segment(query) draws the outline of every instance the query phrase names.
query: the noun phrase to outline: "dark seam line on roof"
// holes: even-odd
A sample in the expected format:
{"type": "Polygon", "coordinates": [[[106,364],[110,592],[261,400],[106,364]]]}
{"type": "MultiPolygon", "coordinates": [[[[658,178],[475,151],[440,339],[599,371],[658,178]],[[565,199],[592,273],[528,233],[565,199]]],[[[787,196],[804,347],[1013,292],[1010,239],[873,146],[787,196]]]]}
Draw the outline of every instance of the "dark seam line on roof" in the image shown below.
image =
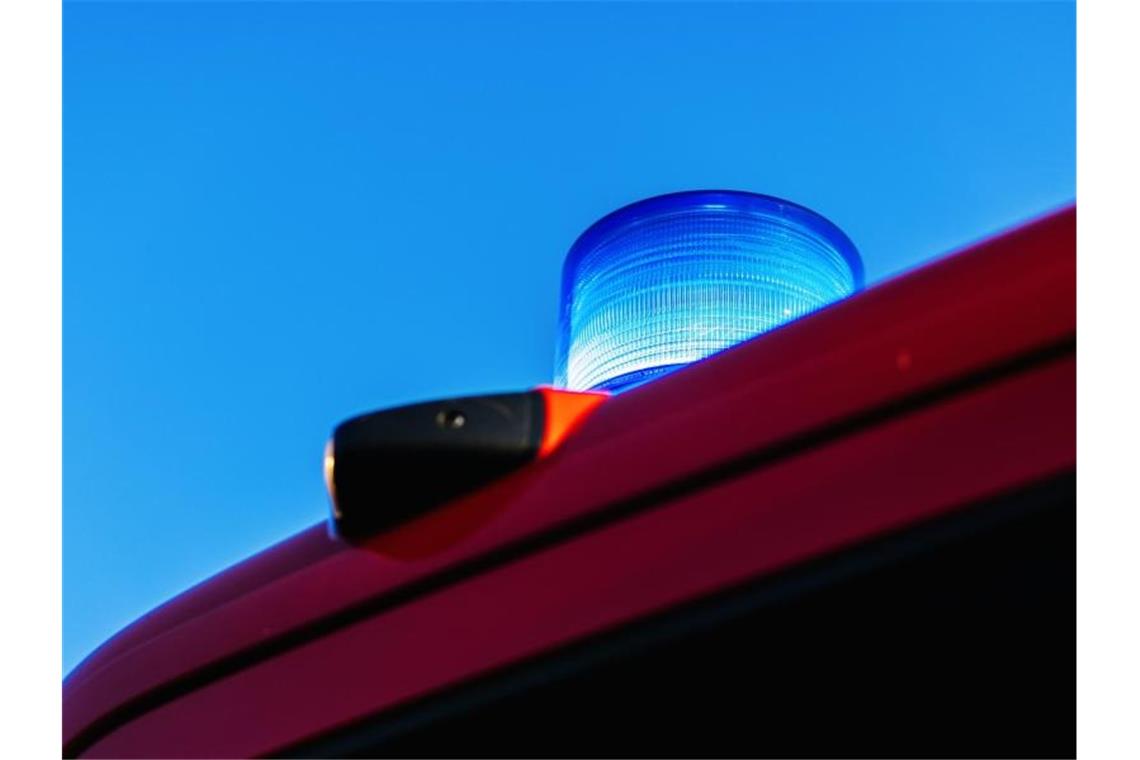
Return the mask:
{"type": "Polygon", "coordinates": [[[252,666],[335,631],[407,603],[472,576],[502,567],[536,552],[573,540],[587,533],[719,483],[745,474],[758,467],[799,455],[811,449],[942,401],[1075,353],[1075,333],[1064,338],[927,388],[768,444],[723,463],[652,488],[641,493],[555,525],[544,532],[519,539],[442,570],[226,656],[132,698],[91,723],[64,746],[63,757],[75,757],[118,728],[152,710],[222,678],[252,666]]]}

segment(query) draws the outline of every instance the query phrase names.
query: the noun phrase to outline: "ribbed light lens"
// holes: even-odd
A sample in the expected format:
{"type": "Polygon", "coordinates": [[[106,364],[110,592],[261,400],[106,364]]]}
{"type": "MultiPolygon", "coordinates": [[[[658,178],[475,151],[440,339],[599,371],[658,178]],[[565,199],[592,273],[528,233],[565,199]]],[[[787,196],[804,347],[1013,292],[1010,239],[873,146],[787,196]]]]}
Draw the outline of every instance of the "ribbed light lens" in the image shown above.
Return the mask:
{"type": "Polygon", "coordinates": [[[661,196],[634,203],[607,216],[588,229],[572,246],[565,263],[562,286],[559,346],[556,361],[555,384],[574,390],[623,390],[748,339],[847,296],[862,288],[863,268],[853,244],[835,225],[806,208],[768,196],[732,191],[694,191],[661,196]]]}

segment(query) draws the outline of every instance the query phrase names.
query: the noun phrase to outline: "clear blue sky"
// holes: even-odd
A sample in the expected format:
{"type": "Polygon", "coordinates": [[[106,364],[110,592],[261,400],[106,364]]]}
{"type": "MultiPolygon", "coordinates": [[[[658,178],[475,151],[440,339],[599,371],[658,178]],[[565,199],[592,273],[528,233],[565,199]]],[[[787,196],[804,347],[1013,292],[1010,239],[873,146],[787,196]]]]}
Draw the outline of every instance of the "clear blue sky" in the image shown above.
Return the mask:
{"type": "Polygon", "coordinates": [[[1068,3],[621,4],[159,3],[66,5],[64,46],[64,665],[67,670],[118,628],[189,585],[325,516],[320,453],[332,425],[350,414],[417,399],[531,386],[551,380],[560,263],[573,238],[598,217],[630,201],[668,191],[709,187],[745,188],[794,200],[829,216],[861,249],[870,284],[1075,197],[1075,9],[1068,3]]]}

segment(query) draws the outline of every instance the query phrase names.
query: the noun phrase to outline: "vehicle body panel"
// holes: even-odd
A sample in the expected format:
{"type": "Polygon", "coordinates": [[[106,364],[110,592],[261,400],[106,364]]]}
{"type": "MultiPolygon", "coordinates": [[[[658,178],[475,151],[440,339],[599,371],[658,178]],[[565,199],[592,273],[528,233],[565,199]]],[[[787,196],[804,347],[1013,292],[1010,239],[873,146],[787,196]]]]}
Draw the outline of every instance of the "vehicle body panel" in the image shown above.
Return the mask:
{"type": "Polygon", "coordinates": [[[129,628],[83,663],[65,682],[65,743],[70,751],[112,755],[157,754],[163,746],[191,756],[263,754],[351,719],[660,608],[955,508],[976,498],[1075,466],[1075,209],[1067,209],[921,269],[602,404],[552,455],[481,491],[359,547],[342,544],[318,525],[177,598],[129,628]]]}

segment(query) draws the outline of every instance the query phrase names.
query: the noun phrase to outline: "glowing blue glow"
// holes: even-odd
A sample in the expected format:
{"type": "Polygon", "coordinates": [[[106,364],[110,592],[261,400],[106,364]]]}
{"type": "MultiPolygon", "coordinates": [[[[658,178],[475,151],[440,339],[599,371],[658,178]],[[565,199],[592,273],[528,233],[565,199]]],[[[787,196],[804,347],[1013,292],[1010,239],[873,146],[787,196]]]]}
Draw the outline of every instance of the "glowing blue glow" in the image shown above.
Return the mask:
{"type": "Polygon", "coordinates": [[[854,245],[834,224],[805,208],[776,198],[734,191],[692,191],[650,198],[620,209],[594,224],[571,247],[563,272],[559,344],[554,382],[572,390],[601,389],[617,391],[639,384],[779,326],[854,293],[862,287],[863,267],[854,245]]]}

